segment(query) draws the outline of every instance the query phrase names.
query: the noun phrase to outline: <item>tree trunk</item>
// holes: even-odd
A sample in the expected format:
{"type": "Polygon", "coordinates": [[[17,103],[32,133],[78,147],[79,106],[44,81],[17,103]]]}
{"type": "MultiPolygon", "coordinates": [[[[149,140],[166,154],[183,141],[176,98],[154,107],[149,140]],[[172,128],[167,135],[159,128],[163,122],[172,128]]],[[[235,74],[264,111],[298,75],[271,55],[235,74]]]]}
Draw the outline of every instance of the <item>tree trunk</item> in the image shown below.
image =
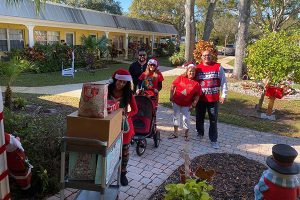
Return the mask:
{"type": "Polygon", "coordinates": [[[185,41],[185,60],[188,61],[192,61],[193,59],[193,54],[195,39],[195,29],[194,14],[194,10],[195,0],[186,0],[185,9],[185,26],[186,30],[185,41]]]}
{"type": "Polygon", "coordinates": [[[10,111],[12,108],[12,104],[13,106],[12,99],[12,91],[10,85],[7,85],[5,92],[5,96],[4,100],[5,98],[4,106],[8,108],[10,111]]]}
{"type": "Polygon", "coordinates": [[[209,5],[206,17],[204,30],[203,34],[203,38],[202,39],[206,41],[208,41],[210,37],[210,35],[214,25],[213,22],[213,15],[216,4],[216,0],[211,0],[209,5]]]}
{"type": "Polygon", "coordinates": [[[248,30],[250,19],[250,12],[251,0],[240,0],[239,5],[239,20],[237,36],[236,40],[235,59],[235,63],[234,67],[233,76],[237,79],[241,79],[245,72],[246,72],[246,68],[244,63],[246,44],[247,44],[248,30]]]}
{"type": "Polygon", "coordinates": [[[261,112],[262,110],[262,104],[263,104],[266,91],[265,89],[264,89],[259,100],[259,102],[256,106],[256,110],[261,112]]]}

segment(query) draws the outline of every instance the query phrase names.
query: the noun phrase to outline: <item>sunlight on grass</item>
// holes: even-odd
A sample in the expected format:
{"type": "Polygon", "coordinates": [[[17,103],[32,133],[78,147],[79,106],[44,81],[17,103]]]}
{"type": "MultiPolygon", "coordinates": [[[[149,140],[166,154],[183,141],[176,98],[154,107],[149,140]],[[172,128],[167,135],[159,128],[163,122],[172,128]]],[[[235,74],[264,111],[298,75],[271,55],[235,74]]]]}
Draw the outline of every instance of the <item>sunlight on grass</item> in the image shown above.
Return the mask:
{"type": "Polygon", "coordinates": [[[233,66],[234,66],[235,62],[235,59],[233,59],[228,62],[227,63],[228,65],[233,66]]]}

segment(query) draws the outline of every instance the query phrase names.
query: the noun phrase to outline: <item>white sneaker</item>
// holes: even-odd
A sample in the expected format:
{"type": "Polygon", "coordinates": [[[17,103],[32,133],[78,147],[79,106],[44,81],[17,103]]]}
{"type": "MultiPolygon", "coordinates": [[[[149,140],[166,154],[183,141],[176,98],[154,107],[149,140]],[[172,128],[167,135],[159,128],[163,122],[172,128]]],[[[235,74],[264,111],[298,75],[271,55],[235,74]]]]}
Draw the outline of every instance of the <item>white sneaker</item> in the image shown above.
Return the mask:
{"type": "Polygon", "coordinates": [[[218,143],[216,142],[211,142],[211,147],[215,149],[219,149],[220,147],[218,143]]]}

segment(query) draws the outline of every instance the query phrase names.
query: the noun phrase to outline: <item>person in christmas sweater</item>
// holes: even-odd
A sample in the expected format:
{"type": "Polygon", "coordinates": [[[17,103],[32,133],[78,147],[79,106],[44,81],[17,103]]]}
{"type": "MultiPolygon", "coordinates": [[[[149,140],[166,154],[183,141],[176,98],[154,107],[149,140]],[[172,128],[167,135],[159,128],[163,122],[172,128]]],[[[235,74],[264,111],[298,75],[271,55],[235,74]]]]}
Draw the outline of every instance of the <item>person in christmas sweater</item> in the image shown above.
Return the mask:
{"type": "Polygon", "coordinates": [[[209,120],[210,124],[209,131],[209,138],[211,142],[211,146],[216,149],[220,148],[217,142],[218,136],[217,125],[218,113],[218,109],[219,101],[222,105],[224,103],[227,95],[227,84],[224,70],[220,64],[213,61],[212,58],[211,52],[207,50],[203,51],[201,56],[202,62],[196,66],[196,78],[201,86],[202,92],[202,96],[201,94],[196,107],[196,128],[199,136],[203,139],[204,133],[204,122],[206,111],[208,112],[209,120]]]}
{"type": "Polygon", "coordinates": [[[127,166],[129,159],[129,148],[131,140],[135,133],[132,120],[132,116],[136,114],[138,110],[136,102],[133,93],[131,85],[132,78],[130,74],[127,70],[120,68],[113,74],[112,79],[112,83],[108,87],[108,100],[120,101],[119,107],[124,109],[124,116],[127,116],[129,128],[128,132],[124,133],[123,136],[122,158],[121,177],[121,182],[122,186],[128,186],[128,180],[126,176],[127,170],[127,166]]]}
{"type": "Polygon", "coordinates": [[[258,183],[254,188],[255,200],[296,200],[300,198],[300,180],[297,175],[299,172],[299,166],[294,161],[298,154],[296,150],[292,147],[288,145],[284,144],[277,144],[272,147],[272,156],[269,156],[266,161],[268,168],[266,171],[264,171],[258,183]]]}
{"type": "Polygon", "coordinates": [[[173,113],[174,132],[170,135],[169,139],[176,138],[178,137],[178,128],[181,120],[182,122],[183,128],[185,132],[185,140],[188,141],[188,133],[190,126],[190,108],[196,106],[198,101],[201,90],[199,83],[195,79],[195,72],[196,72],[194,64],[188,64],[186,71],[183,75],[179,76],[173,81],[170,92],[170,100],[173,104],[173,108],[174,114],[173,113]],[[182,120],[180,117],[182,114],[182,120]]]}
{"type": "Polygon", "coordinates": [[[142,90],[146,91],[149,96],[157,96],[156,102],[158,102],[158,93],[162,88],[162,82],[164,79],[162,74],[159,70],[158,67],[158,63],[156,59],[150,59],[147,64],[147,67],[145,72],[143,72],[139,78],[139,89],[144,89],[142,90]]]}

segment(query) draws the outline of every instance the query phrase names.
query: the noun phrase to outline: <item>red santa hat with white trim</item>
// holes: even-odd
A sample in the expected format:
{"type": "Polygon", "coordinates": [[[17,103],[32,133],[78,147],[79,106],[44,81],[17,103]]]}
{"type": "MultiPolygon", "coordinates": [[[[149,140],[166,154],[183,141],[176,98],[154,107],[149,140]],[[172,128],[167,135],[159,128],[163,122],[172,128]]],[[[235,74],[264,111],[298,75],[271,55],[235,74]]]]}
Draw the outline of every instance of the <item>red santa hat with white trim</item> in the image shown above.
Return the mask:
{"type": "Polygon", "coordinates": [[[127,81],[132,81],[132,77],[129,71],[125,69],[121,68],[120,68],[116,71],[115,72],[112,77],[118,80],[127,81]]]}

